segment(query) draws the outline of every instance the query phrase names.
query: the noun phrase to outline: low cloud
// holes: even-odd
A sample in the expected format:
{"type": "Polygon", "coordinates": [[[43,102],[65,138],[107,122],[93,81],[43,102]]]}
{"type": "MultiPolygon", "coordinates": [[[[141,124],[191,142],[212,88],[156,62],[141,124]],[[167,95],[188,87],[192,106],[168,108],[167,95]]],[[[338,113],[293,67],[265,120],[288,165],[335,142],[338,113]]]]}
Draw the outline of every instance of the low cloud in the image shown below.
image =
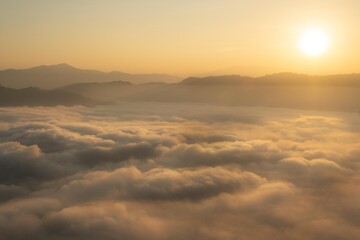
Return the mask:
{"type": "Polygon", "coordinates": [[[208,239],[356,239],[360,237],[360,191],[359,187],[360,181],[360,139],[359,118],[357,114],[286,110],[280,109],[224,107],[184,104],[144,104],[131,103],[93,108],[78,107],[34,108],[0,108],[0,239],[100,239],[208,239]]]}

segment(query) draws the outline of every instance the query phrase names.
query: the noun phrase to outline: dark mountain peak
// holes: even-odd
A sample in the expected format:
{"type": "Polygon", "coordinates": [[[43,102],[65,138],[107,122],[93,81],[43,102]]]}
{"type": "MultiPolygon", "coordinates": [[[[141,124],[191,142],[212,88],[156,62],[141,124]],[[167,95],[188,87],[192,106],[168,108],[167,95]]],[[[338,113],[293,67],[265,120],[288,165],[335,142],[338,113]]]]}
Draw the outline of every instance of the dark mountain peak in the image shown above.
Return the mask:
{"type": "Polygon", "coordinates": [[[65,63],[60,63],[62,64],[50,65],[42,65],[28,69],[29,70],[35,70],[50,71],[57,70],[61,71],[68,70],[78,70],[78,69],[70,65],[65,63]]]}
{"type": "Polygon", "coordinates": [[[66,63],[62,63],[60,64],[54,65],[52,66],[56,68],[69,69],[76,69],[76,68],[66,63]]]}

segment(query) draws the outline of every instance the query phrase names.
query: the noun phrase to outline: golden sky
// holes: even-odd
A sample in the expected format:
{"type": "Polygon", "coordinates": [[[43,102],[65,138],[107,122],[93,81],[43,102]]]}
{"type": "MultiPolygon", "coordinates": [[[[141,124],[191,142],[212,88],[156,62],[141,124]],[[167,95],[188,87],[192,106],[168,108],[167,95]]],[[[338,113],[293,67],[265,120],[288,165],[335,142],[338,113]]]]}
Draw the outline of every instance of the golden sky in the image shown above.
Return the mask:
{"type": "Polygon", "coordinates": [[[45,64],[67,63],[80,68],[89,68],[107,71],[116,70],[134,73],[149,73],[153,72],[180,75],[215,74],[230,73],[256,75],[287,71],[312,74],[327,74],[360,72],[360,0],[301,0],[174,0],[67,0],[59,1],[37,0],[0,0],[0,69],[11,68],[23,68],[45,64]],[[305,30],[314,28],[321,29],[329,38],[329,49],[321,55],[316,57],[307,56],[299,47],[299,40],[305,30]]]}

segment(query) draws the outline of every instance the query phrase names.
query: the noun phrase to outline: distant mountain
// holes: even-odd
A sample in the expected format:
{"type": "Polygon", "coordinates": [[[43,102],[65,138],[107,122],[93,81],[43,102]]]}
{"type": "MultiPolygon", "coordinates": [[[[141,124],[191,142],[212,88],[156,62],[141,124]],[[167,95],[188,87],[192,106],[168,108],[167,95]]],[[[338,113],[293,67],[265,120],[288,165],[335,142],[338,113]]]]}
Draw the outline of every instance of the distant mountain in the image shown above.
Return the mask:
{"type": "Polygon", "coordinates": [[[285,86],[296,85],[301,86],[312,85],[335,86],[360,86],[360,74],[329,75],[327,76],[311,76],[303,74],[289,73],[276,73],[278,74],[267,75],[260,77],[255,78],[253,77],[234,75],[219,76],[199,77],[191,77],[184,80],[179,83],[182,85],[237,85],[264,85],[271,86],[279,85],[285,86]]]}
{"type": "Polygon", "coordinates": [[[98,83],[100,82],[86,83],[81,83],[73,84],[63,87],[57,88],[60,90],[74,93],[79,94],[104,101],[123,100],[131,100],[138,99],[138,95],[139,96],[150,99],[155,95],[161,96],[163,92],[168,90],[177,84],[156,83],[136,84],[132,84],[128,82],[116,81],[117,82],[98,83]]]}
{"type": "Polygon", "coordinates": [[[246,76],[232,75],[227,75],[225,76],[219,76],[199,77],[190,77],[180,82],[181,85],[194,85],[192,86],[199,85],[225,85],[242,84],[246,82],[249,82],[254,80],[254,78],[246,76]]]}
{"type": "Polygon", "coordinates": [[[6,87],[15,88],[37,87],[45,89],[51,89],[71,84],[90,82],[103,82],[124,81],[128,81],[132,83],[137,84],[152,82],[164,82],[171,83],[180,81],[180,79],[173,76],[161,74],[131,74],[113,71],[109,73],[93,70],[86,70],[78,69],[66,64],[58,64],[60,65],[45,66],[41,66],[28,69],[17,70],[11,69],[0,71],[0,84],[6,87]]]}
{"type": "Polygon", "coordinates": [[[13,89],[1,86],[0,87],[0,107],[13,106],[53,106],[62,105],[66,106],[79,105],[92,106],[101,102],[77,94],[63,91],[59,90],[51,90],[47,91],[32,87],[28,88],[20,89],[13,89]]]}
{"type": "Polygon", "coordinates": [[[93,98],[103,100],[140,101],[171,102],[188,102],[214,104],[244,106],[256,106],[289,108],[336,111],[360,111],[360,75],[355,74],[345,75],[323,76],[311,76],[289,73],[281,73],[255,78],[240,76],[220,76],[200,78],[191,77],[184,80],[177,84],[143,84],[137,85],[127,84],[123,82],[113,83],[97,83],[77,84],[65,87],[61,89],[93,98]]]}

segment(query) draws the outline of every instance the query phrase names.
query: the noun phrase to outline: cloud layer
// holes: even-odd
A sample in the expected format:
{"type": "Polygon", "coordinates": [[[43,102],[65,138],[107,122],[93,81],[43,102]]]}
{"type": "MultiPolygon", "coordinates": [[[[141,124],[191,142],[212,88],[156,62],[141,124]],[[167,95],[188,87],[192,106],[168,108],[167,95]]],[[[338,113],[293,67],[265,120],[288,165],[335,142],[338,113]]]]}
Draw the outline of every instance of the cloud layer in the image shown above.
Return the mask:
{"type": "Polygon", "coordinates": [[[356,239],[360,237],[360,149],[360,120],[358,115],[350,113],[309,112],[277,109],[224,107],[183,104],[132,104],[91,108],[80,107],[34,108],[0,108],[0,239],[152,239],[331,239],[356,239]]]}

